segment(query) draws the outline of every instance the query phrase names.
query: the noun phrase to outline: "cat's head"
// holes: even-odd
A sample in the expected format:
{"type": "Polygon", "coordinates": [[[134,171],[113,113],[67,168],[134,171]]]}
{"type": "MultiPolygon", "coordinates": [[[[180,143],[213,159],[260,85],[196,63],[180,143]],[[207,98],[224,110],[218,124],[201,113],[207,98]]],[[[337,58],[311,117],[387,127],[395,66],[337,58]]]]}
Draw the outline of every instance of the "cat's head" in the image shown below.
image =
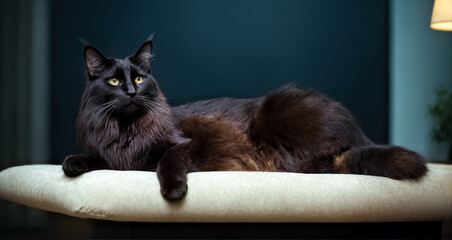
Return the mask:
{"type": "Polygon", "coordinates": [[[158,87],[157,83],[151,74],[152,40],[147,40],[138,50],[136,53],[123,59],[108,58],[103,56],[97,49],[89,45],[85,47],[84,53],[87,72],[87,79],[83,98],[79,116],[83,118],[85,115],[90,118],[94,118],[101,120],[106,117],[111,117],[119,119],[133,120],[145,114],[150,111],[159,111],[166,106],[166,102],[158,87]]]}

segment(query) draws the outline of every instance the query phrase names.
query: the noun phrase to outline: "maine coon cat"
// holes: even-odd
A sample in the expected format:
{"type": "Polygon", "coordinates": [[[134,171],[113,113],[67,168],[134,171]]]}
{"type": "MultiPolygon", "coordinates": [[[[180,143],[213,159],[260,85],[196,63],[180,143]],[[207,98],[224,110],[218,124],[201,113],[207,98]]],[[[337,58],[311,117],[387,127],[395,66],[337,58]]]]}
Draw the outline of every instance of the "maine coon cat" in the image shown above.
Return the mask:
{"type": "Polygon", "coordinates": [[[365,174],[400,179],[420,179],[427,171],[425,160],[415,152],[400,147],[376,145],[365,136],[348,110],[337,102],[315,91],[285,86],[263,97],[248,99],[222,98],[196,102],[170,108],[151,73],[152,40],[147,40],[135,54],[124,59],[106,58],[92,46],[85,46],[85,58],[87,70],[87,77],[77,120],[77,135],[89,154],[68,155],[62,164],[66,176],[74,177],[89,171],[101,169],[156,171],[160,180],[161,192],[167,199],[174,200],[182,198],[187,192],[186,174],[190,172],[203,171],[271,171],[309,173],[332,173],[365,174]]]}

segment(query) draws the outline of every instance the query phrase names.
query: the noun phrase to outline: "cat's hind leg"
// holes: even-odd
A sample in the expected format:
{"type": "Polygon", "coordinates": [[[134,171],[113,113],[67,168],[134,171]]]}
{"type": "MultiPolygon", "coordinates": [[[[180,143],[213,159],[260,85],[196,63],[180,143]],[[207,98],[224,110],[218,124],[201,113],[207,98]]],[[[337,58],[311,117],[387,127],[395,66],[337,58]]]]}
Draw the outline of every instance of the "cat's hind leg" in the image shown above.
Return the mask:
{"type": "Polygon", "coordinates": [[[62,168],[66,176],[73,177],[75,177],[87,172],[95,170],[103,169],[107,168],[103,160],[97,157],[90,155],[83,154],[79,154],[77,155],[70,155],[66,157],[62,165],[62,168]]]}
{"type": "Polygon", "coordinates": [[[420,178],[426,174],[428,170],[426,165],[426,161],[419,154],[401,147],[376,145],[369,145],[371,146],[354,147],[335,158],[334,162],[334,166],[337,173],[358,174],[381,176],[396,179],[408,179],[415,180],[420,178]]]}
{"type": "Polygon", "coordinates": [[[258,145],[262,142],[279,150],[281,156],[285,156],[280,168],[281,171],[313,173],[319,173],[334,172],[333,157],[339,154],[345,149],[358,145],[371,145],[372,143],[362,132],[352,116],[342,105],[315,91],[296,88],[288,86],[277,90],[267,95],[253,120],[249,135],[258,145]]]}

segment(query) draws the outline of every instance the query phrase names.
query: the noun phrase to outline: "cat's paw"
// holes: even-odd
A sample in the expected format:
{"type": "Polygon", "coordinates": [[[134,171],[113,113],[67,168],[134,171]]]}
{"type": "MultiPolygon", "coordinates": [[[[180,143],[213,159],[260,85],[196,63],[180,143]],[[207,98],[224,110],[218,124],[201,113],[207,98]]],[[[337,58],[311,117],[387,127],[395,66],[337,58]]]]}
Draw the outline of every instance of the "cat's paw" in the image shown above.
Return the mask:
{"type": "Polygon", "coordinates": [[[175,180],[177,181],[173,181],[170,183],[162,184],[161,187],[161,192],[164,197],[169,200],[178,200],[182,198],[186,195],[188,189],[186,181],[179,181],[175,180]]]}
{"type": "Polygon", "coordinates": [[[86,161],[86,157],[82,155],[70,155],[65,158],[65,159],[62,165],[62,168],[66,176],[73,177],[79,176],[80,175],[86,172],[90,171],[90,170],[85,161],[86,161]]]}

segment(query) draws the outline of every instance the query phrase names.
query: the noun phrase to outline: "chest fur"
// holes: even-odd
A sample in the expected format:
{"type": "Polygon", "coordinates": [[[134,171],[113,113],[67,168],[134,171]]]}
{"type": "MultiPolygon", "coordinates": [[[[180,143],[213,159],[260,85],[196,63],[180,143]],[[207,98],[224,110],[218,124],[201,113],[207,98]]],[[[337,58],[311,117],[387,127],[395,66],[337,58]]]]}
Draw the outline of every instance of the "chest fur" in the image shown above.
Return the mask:
{"type": "Polygon", "coordinates": [[[132,125],[124,128],[120,128],[117,123],[106,123],[102,126],[88,130],[84,138],[85,146],[91,151],[103,159],[108,165],[110,169],[121,170],[142,170],[152,161],[151,156],[156,147],[155,138],[151,132],[140,129],[132,125]]]}

